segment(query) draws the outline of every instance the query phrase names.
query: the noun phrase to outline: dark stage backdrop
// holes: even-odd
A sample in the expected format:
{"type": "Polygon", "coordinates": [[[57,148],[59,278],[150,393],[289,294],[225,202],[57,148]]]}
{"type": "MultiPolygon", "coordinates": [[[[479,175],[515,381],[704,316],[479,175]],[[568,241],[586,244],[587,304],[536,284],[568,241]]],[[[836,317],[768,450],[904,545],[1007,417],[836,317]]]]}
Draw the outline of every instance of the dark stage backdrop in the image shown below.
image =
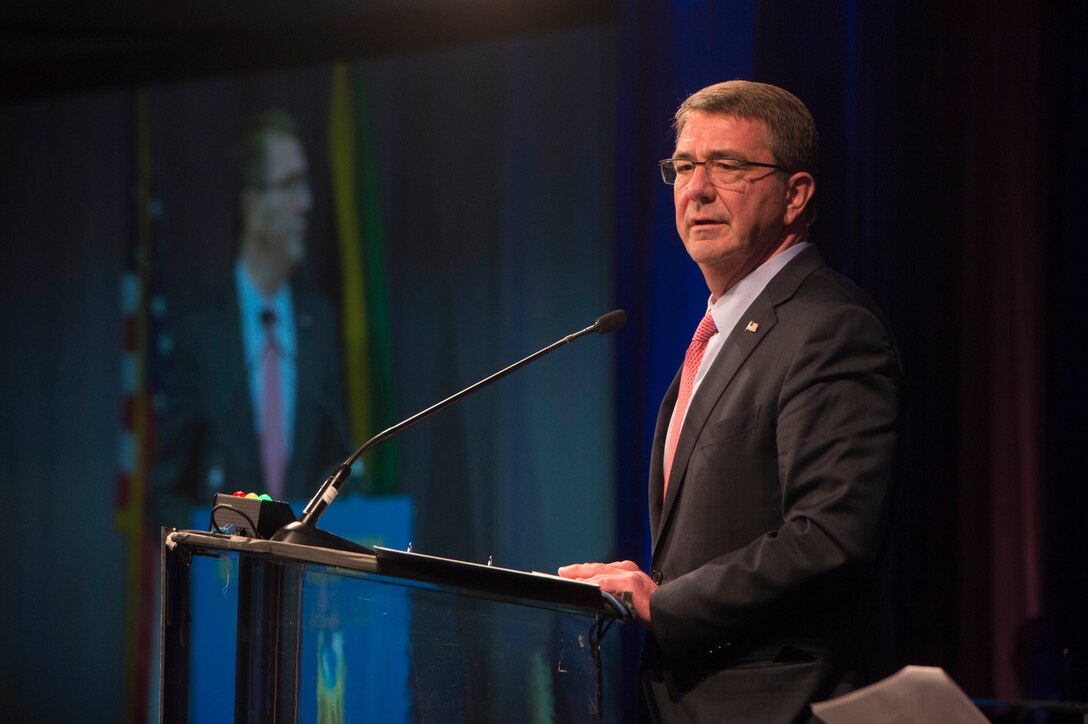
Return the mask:
{"type": "MultiPolygon", "coordinates": [[[[737,0],[729,3],[625,0],[613,25],[372,59],[351,68],[368,90],[386,243],[397,412],[407,414],[619,305],[633,320],[613,341],[586,340],[405,435],[400,446],[401,485],[418,502],[416,549],[533,569],[597,557],[646,559],[645,486],[649,439],[658,401],[678,365],[707,291],[675,238],[670,197],[653,164],[672,150],[668,119],[682,97],[709,83],[737,76],[778,83],[798,94],[815,113],[824,146],[814,239],[830,262],[864,286],[887,311],[902,343],[910,388],[895,534],[889,549],[888,671],[906,663],[943,665],[972,696],[1088,696],[1067,686],[1085,660],[1088,556],[1080,513],[1088,504],[1079,455],[1085,441],[1084,252],[1079,223],[1084,177],[1088,12],[1082,3],[737,0]]],[[[0,534],[5,554],[0,634],[0,695],[14,714],[39,720],[120,718],[126,548],[112,528],[122,337],[117,288],[131,222],[134,89],[0,105],[0,339],[4,339],[0,482],[10,515],[0,534]]],[[[317,196],[308,277],[339,294],[320,150],[327,143],[328,67],[153,88],[149,92],[163,204],[161,231],[173,280],[198,279],[226,263],[230,213],[218,164],[239,111],[254,104],[280,103],[299,115],[311,150],[317,196]]],[[[625,629],[627,679],[610,680],[618,721],[628,715],[637,630],[625,629]]]]}

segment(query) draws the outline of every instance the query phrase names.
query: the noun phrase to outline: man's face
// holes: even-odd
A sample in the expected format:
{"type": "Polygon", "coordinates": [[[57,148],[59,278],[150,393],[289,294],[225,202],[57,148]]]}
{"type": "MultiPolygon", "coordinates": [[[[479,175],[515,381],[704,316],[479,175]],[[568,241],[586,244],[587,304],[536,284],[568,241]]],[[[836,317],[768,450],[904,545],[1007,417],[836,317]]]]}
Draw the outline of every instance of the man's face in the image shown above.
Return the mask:
{"type": "Polygon", "coordinates": [[[263,188],[250,188],[245,191],[245,212],[247,224],[261,251],[289,265],[298,264],[305,255],[305,238],[312,199],[308,178],[308,167],[306,157],[300,141],[293,135],[277,132],[266,135],[265,142],[267,169],[266,183],[263,188]]]}
{"type": "MultiPolygon", "coordinates": [[[[749,271],[771,255],[782,241],[787,197],[786,187],[771,168],[749,167],[742,179],[726,188],[715,186],[708,177],[704,166],[697,166],[689,182],[673,186],[677,230],[690,256],[701,268],[742,269],[749,271]]],[[[776,163],[764,140],[766,129],[761,121],[695,111],[689,116],[680,134],[673,156],[697,161],[723,157],[755,162],[776,163]]],[[[711,290],[718,295],[725,290],[711,290]]]]}

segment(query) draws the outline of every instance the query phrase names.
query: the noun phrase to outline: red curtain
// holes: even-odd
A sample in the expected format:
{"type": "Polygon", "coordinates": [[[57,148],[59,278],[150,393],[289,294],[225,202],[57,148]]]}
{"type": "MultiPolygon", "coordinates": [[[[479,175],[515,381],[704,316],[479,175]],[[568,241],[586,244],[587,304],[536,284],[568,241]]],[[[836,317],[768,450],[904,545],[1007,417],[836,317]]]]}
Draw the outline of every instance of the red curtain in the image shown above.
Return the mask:
{"type": "Polygon", "coordinates": [[[961,554],[959,668],[961,684],[969,691],[1013,698],[1026,696],[1017,669],[1017,640],[1043,612],[1043,555],[1045,340],[1043,253],[1044,248],[1040,70],[1040,11],[1035,3],[976,3],[958,19],[966,51],[963,110],[963,228],[960,264],[960,479],[959,548],[961,554]]]}

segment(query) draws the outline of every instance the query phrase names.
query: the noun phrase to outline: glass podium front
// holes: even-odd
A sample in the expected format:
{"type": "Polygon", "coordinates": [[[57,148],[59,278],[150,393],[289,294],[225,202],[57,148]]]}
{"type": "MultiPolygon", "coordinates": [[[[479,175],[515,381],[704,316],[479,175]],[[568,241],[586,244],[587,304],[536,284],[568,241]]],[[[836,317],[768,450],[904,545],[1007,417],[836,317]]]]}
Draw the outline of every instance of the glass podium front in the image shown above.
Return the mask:
{"type": "Polygon", "coordinates": [[[380,548],[372,555],[193,531],[164,530],[160,687],[161,715],[163,722],[510,722],[601,722],[600,639],[618,615],[596,586],[546,576],[380,548]]]}

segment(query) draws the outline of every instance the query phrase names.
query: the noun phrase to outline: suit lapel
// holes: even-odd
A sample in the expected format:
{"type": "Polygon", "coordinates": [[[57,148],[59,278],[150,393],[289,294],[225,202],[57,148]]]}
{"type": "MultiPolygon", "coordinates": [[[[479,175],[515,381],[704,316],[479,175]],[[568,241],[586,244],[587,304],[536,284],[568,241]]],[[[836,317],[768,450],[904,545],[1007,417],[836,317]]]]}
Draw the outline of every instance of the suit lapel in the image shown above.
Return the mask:
{"type": "Polygon", "coordinates": [[[659,541],[668,523],[672,507],[685,482],[685,473],[692,453],[713,410],[740,368],[763,338],[769,333],[777,320],[771,303],[761,295],[753,303],[726,339],[722,348],[691,399],[677,445],[670,474],[670,480],[655,541],[659,541]],[[755,323],[755,331],[746,331],[750,321],[755,323]]]}
{"type": "MultiPolygon", "coordinates": [[[[687,467],[692,453],[712,412],[741,367],[763,339],[768,335],[777,322],[775,307],[791,298],[804,279],[825,264],[813,245],[802,251],[778,273],[744,313],[728,336],[713,363],[691,399],[674,456],[667,494],[662,502],[660,520],[653,521],[654,503],[660,501],[661,487],[651,494],[651,520],[654,553],[669,523],[672,508],[684,484],[687,467]]],[[[657,437],[663,450],[665,432],[661,432],[662,421],[659,417],[653,460],[661,467],[657,437]]],[[[675,403],[679,378],[678,374],[666,397],[669,416],[675,403]]],[[[663,483],[663,475],[655,470],[657,480],[663,483]]],[[[667,415],[663,425],[668,426],[667,415]]]]}
{"type": "Polygon", "coordinates": [[[662,509],[663,505],[662,494],[664,486],[663,464],[665,440],[672,411],[677,399],[680,380],[680,372],[678,371],[665,394],[659,409],[651,453],[649,481],[649,509],[651,533],[656,546],[656,536],[662,516],[662,509]]]}

